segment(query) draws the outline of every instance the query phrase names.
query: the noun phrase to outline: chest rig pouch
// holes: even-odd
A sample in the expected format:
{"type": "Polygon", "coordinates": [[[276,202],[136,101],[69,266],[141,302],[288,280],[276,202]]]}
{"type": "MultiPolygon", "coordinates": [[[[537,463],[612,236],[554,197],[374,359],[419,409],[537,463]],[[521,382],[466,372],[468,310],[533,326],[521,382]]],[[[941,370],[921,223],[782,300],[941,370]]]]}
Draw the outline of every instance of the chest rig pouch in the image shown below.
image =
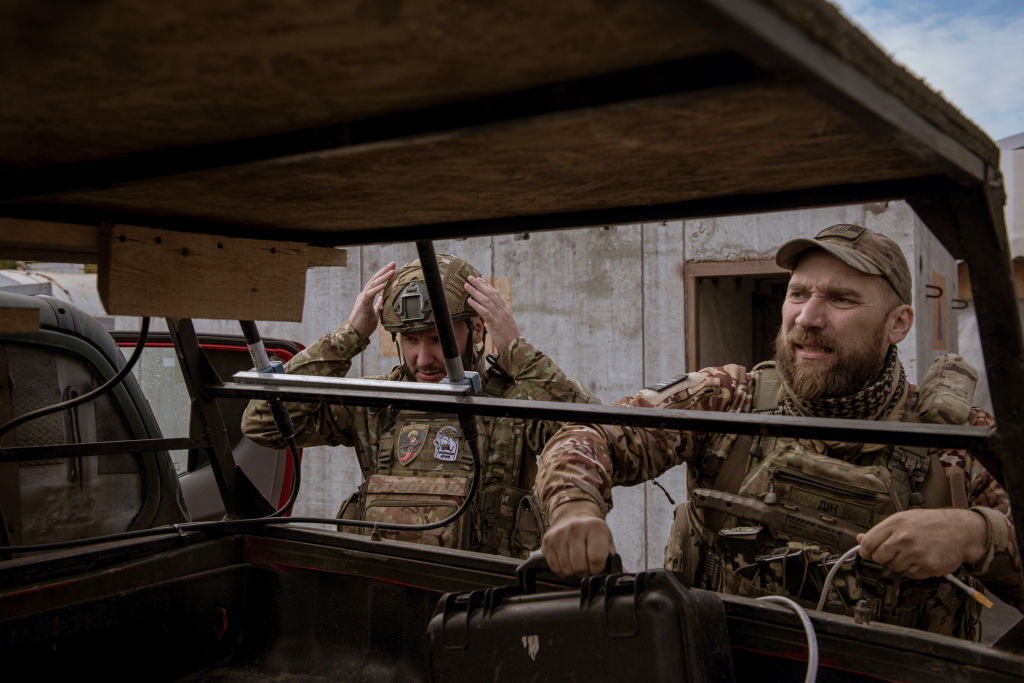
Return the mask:
{"type": "MultiPolygon", "coordinates": [[[[338,517],[415,524],[439,521],[449,516],[462,504],[470,487],[473,467],[471,450],[454,415],[403,411],[376,425],[374,448],[367,459],[366,481],[340,511],[338,517]]],[[[379,530],[380,537],[524,558],[539,545],[547,525],[546,515],[531,488],[536,472],[535,455],[528,450],[527,420],[509,417],[478,417],[481,479],[474,502],[455,522],[439,529],[424,531],[379,530]]],[[[482,395],[495,397],[516,397],[512,379],[493,370],[486,372],[482,395]]],[[[360,534],[373,534],[372,528],[361,528],[360,534]]]]}
{"type": "MultiPolygon", "coordinates": [[[[865,531],[895,512],[915,507],[966,507],[963,483],[940,465],[935,451],[897,446],[862,455],[856,465],[833,455],[822,442],[765,438],[761,453],[756,445],[733,450],[728,457],[730,466],[744,460],[745,478],[718,477],[715,487],[774,506],[790,507],[823,519],[841,520],[849,529],[865,531]]],[[[718,512],[689,505],[685,521],[691,536],[699,539],[703,547],[694,576],[695,583],[709,589],[754,597],[769,594],[786,594],[812,607],[818,601],[825,576],[846,547],[836,548],[793,534],[780,533],[758,519],[718,516],[712,526],[703,523],[718,512]]],[[[978,637],[976,605],[943,579],[908,581],[884,568],[859,561],[841,568],[826,601],[828,610],[851,615],[858,603],[869,610],[869,619],[974,639],[978,637]]],[[[962,424],[969,410],[974,388],[970,370],[957,356],[940,357],[927,373],[920,392],[907,401],[907,420],[962,424]]],[[[765,404],[755,400],[755,412],[767,412],[765,404]]],[[[778,374],[770,367],[769,379],[778,374]]]]}
{"type": "MultiPolygon", "coordinates": [[[[826,560],[845,552],[849,547],[831,547],[834,543],[821,541],[812,534],[802,534],[799,519],[810,518],[824,522],[841,520],[849,532],[844,535],[846,545],[854,542],[855,533],[867,529],[899,509],[892,485],[892,477],[886,462],[857,466],[813,449],[810,443],[792,439],[777,439],[773,449],[748,476],[737,493],[741,497],[761,501],[773,514],[759,517],[755,511],[741,518],[727,517],[705,553],[708,561],[703,577],[709,588],[744,595],[783,594],[812,603],[817,600],[827,569],[826,560]],[[779,527],[774,523],[780,518],[788,521],[779,527]]],[[[861,596],[852,594],[853,605],[861,596]]]]}
{"type": "MultiPolygon", "coordinates": [[[[532,490],[537,468],[536,455],[528,445],[527,431],[532,423],[521,418],[480,416],[479,421],[481,434],[482,480],[477,504],[472,510],[472,529],[470,549],[504,556],[525,557],[533,550],[540,547],[540,539],[547,527],[547,522],[543,507],[532,490]]],[[[513,379],[499,369],[496,358],[487,357],[491,367],[486,374],[482,392],[485,397],[528,399],[526,394],[515,388],[513,379]]]]}
{"type": "MultiPolygon", "coordinates": [[[[454,415],[404,411],[398,413],[392,426],[380,437],[375,468],[361,488],[361,519],[372,522],[414,524],[424,524],[439,521],[451,515],[465,500],[472,475],[472,452],[454,415]]],[[[381,538],[414,542],[443,547],[466,547],[469,527],[465,513],[448,526],[422,531],[378,530],[381,538]]],[[[374,529],[363,527],[360,533],[371,534],[374,529]]]]}

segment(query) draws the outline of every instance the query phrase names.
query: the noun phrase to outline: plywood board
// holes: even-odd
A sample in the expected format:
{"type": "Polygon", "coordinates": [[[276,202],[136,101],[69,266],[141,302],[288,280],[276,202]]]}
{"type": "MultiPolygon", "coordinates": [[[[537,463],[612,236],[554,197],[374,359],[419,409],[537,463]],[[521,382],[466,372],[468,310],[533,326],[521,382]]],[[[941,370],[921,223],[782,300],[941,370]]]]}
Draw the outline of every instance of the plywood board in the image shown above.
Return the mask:
{"type": "Polygon", "coordinates": [[[824,186],[915,177],[935,170],[923,161],[866,133],[859,126],[811,96],[784,86],[767,85],[738,92],[717,91],[582,111],[314,155],[115,186],[105,190],[56,196],[46,202],[53,207],[77,206],[96,211],[155,214],[170,219],[194,219],[259,229],[261,235],[287,239],[292,231],[335,231],[649,205],[740,195],[784,192],[824,186]]]}
{"type": "Polygon", "coordinates": [[[146,0],[111,0],[100,3],[75,3],[61,7],[58,21],[51,6],[30,2],[7,3],[0,12],[0,91],[4,105],[0,120],[0,169],[120,157],[141,151],[180,148],[341,123],[656,63],[720,48],[721,40],[692,21],[685,3],[647,2],[640,8],[631,0],[583,0],[570,3],[541,3],[531,0],[492,3],[440,0],[389,2],[282,0],[266,3],[193,0],[157,4],[146,0]]]}
{"type": "Polygon", "coordinates": [[[99,265],[98,287],[103,304],[109,314],[184,318],[189,317],[231,319],[296,321],[301,319],[305,287],[306,260],[305,244],[226,238],[131,226],[112,226],[104,237],[99,265]]]}

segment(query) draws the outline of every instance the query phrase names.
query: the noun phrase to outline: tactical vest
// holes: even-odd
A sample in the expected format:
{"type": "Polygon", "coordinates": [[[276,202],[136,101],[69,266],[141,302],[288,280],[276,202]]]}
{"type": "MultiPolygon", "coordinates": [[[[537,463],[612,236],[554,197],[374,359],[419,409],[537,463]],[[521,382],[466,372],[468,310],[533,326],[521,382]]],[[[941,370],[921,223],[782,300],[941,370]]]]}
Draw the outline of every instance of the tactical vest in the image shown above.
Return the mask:
{"type": "MultiPolygon", "coordinates": [[[[354,426],[356,450],[365,481],[339,512],[338,517],[390,523],[421,524],[439,521],[451,515],[465,500],[473,476],[472,451],[455,415],[384,409],[362,411],[365,423],[354,426]]],[[[465,513],[448,526],[426,531],[400,531],[360,527],[361,534],[522,558],[538,547],[546,525],[546,517],[531,488],[536,472],[536,459],[525,453],[527,421],[516,417],[478,417],[478,446],[481,481],[473,502],[465,513]]],[[[493,397],[507,396],[513,381],[492,368],[485,373],[481,395],[493,397]]]]}
{"type": "MultiPolygon", "coordinates": [[[[967,507],[962,470],[948,471],[938,462],[937,449],[886,447],[861,455],[857,465],[833,456],[824,443],[797,439],[715,435],[708,438],[705,450],[728,448],[724,464],[711,484],[711,488],[844,522],[865,531],[896,511],[915,508],[967,507]]],[[[693,499],[677,507],[666,555],[666,567],[681,573],[694,585],[723,592],[754,597],[770,594],[786,595],[811,608],[817,605],[824,577],[846,547],[829,547],[828,543],[800,535],[798,524],[788,525],[786,530],[772,529],[693,504],[693,499]]],[[[971,639],[980,637],[978,604],[943,578],[916,581],[905,579],[880,566],[860,561],[842,566],[825,603],[828,610],[853,615],[855,610],[869,619],[971,639]]],[[[909,396],[905,420],[962,424],[968,416],[976,378],[967,385],[960,358],[950,355],[935,361],[918,392],[909,396]]],[[[753,412],[777,413],[783,384],[773,364],[765,362],[754,368],[753,412]]],[[[960,577],[976,587],[973,578],[960,577]]]]}

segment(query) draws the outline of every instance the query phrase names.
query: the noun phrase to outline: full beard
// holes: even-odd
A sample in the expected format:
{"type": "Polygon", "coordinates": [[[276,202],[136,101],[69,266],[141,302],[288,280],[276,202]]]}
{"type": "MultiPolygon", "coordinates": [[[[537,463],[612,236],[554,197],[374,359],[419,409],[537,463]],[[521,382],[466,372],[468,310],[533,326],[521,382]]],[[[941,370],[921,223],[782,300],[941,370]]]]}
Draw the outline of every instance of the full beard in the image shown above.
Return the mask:
{"type": "Polygon", "coordinates": [[[793,326],[786,335],[780,327],[775,343],[775,362],[789,389],[798,400],[805,401],[815,401],[825,398],[839,398],[855,394],[873,380],[882,367],[885,357],[879,358],[877,350],[880,345],[885,323],[878,328],[857,339],[842,342],[797,325],[793,326]],[[797,359],[795,343],[827,348],[833,352],[829,360],[797,359]]]}

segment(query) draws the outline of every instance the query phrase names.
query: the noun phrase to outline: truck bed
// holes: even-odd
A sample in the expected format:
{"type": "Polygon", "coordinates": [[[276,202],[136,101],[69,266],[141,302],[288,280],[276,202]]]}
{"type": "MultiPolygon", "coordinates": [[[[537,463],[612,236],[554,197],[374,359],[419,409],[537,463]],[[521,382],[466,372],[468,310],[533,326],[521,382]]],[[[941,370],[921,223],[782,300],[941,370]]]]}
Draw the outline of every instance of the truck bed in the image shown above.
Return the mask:
{"type": "MultiPolygon", "coordinates": [[[[108,544],[88,550],[9,560],[0,571],[0,654],[7,670],[34,677],[83,676],[114,680],[220,681],[268,680],[431,681],[427,625],[443,594],[515,584],[515,561],[473,553],[372,540],[352,534],[266,526],[214,536],[199,532],[108,544]]],[[[860,625],[845,617],[814,614],[812,618],[821,650],[819,680],[1008,681],[1024,677],[1024,664],[1019,654],[888,625],[860,625]]],[[[795,615],[783,608],[733,596],[717,596],[725,604],[736,680],[800,680],[806,666],[805,635],[795,615]]],[[[566,590],[573,585],[541,574],[539,590],[566,590]]]]}

